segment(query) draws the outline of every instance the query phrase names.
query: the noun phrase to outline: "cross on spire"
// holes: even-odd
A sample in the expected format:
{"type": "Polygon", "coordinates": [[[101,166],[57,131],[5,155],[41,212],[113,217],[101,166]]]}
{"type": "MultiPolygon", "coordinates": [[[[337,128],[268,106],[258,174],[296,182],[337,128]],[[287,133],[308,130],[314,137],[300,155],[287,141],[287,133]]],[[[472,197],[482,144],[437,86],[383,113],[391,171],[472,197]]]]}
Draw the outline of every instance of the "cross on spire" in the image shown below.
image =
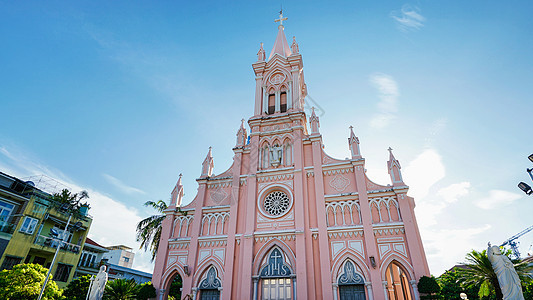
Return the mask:
{"type": "Polygon", "coordinates": [[[390,146],[387,150],[390,152],[393,150],[390,146]]]}
{"type": "Polygon", "coordinates": [[[278,26],[283,26],[283,23],[282,25],[283,21],[289,20],[288,19],[287,17],[283,17],[282,12],[282,10],[280,10],[280,15],[279,19],[276,19],[275,22],[280,22],[280,25],[278,26]]]}

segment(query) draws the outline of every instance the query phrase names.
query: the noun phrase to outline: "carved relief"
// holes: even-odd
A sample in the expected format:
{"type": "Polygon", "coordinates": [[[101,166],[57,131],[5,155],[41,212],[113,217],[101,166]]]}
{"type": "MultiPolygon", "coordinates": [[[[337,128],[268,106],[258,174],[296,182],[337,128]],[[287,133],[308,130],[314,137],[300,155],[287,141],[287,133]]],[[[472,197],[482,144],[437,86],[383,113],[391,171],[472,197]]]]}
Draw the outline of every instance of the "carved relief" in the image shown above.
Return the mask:
{"type": "Polygon", "coordinates": [[[279,73],[277,73],[269,78],[269,82],[276,85],[282,83],[285,79],[286,78],[285,74],[279,73]]]}
{"type": "Polygon", "coordinates": [[[329,185],[333,188],[338,192],[343,192],[350,183],[350,180],[344,176],[339,174],[338,174],[330,181],[329,185]]]}
{"type": "Polygon", "coordinates": [[[219,204],[220,203],[227,198],[228,194],[223,188],[219,187],[217,189],[212,192],[211,193],[211,200],[215,203],[219,204]]]}

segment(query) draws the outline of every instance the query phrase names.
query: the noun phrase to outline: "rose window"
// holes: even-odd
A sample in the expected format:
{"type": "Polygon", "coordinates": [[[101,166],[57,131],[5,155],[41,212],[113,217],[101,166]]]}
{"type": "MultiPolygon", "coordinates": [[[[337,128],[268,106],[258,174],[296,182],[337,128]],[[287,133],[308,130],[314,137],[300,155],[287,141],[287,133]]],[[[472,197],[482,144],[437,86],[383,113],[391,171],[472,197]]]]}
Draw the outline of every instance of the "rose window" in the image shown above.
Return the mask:
{"type": "Polygon", "coordinates": [[[290,200],[288,196],[284,192],[278,191],[274,191],[265,197],[264,204],[264,208],[267,213],[273,216],[279,216],[285,213],[289,209],[290,205],[290,200]]]}

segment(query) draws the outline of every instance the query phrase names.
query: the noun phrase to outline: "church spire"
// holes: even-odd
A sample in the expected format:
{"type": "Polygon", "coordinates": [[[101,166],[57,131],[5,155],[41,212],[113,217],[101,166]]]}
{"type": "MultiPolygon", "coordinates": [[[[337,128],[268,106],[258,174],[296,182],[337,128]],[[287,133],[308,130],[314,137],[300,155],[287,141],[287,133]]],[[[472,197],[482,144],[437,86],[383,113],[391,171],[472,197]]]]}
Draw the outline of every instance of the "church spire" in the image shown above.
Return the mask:
{"type": "Polygon", "coordinates": [[[283,21],[287,20],[289,18],[283,17],[282,11],[281,9],[279,19],[276,19],[275,22],[279,22],[280,24],[278,27],[278,33],[273,47],[271,52],[269,56],[269,60],[276,54],[286,57],[290,56],[292,54],[285,35],[284,30],[283,21]]]}
{"type": "Polygon", "coordinates": [[[361,155],[359,145],[359,140],[357,136],[356,137],[353,130],[353,126],[350,126],[350,136],[348,140],[351,153],[353,159],[361,158],[361,155]]]}
{"type": "Polygon", "coordinates": [[[309,120],[311,128],[311,134],[319,134],[319,126],[320,128],[319,119],[315,113],[315,107],[312,107],[312,113],[309,120]]]}
{"type": "Polygon", "coordinates": [[[212,155],[212,147],[209,147],[209,150],[207,155],[203,163],[202,164],[202,169],[201,178],[209,177],[213,175],[214,161],[212,155]]]}
{"type": "Polygon", "coordinates": [[[241,121],[241,125],[237,133],[237,139],[235,147],[241,147],[245,146],[247,137],[247,132],[245,126],[245,119],[242,119],[241,121]]]}
{"type": "Polygon", "coordinates": [[[169,207],[177,207],[181,206],[183,194],[184,194],[183,190],[182,179],[182,175],[180,172],[178,181],[175,186],[171,194],[171,202],[169,207]]]}
{"type": "Polygon", "coordinates": [[[393,186],[400,185],[404,185],[400,169],[401,169],[400,163],[399,162],[394,156],[392,152],[393,149],[389,147],[388,150],[390,154],[389,156],[389,160],[387,163],[388,168],[388,172],[391,177],[391,179],[393,186]]]}

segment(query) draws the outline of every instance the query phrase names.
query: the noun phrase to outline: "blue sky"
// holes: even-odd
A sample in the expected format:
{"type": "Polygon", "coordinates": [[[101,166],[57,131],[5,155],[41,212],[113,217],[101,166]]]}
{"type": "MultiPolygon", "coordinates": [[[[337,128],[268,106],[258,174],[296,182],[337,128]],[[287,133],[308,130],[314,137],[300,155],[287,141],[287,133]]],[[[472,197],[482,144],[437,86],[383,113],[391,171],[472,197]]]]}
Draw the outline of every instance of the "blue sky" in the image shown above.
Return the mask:
{"type": "MultiPolygon", "coordinates": [[[[251,66],[262,41],[269,53],[276,35],[280,1],[185,2],[77,1],[20,2],[0,1],[0,101],[3,127],[0,131],[0,171],[22,178],[43,173],[57,179],[74,189],[88,189],[92,196],[94,221],[90,236],[105,245],[125,243],[134,247],[134,223],[153,212],[141,206],[147,200],[167,200],[180,172],[184,174],[185,203],[193,199],[203,158],[212,145],[216,173],[222,173],[230,164],[240,118],[249,118],[253,112],[255,82],[251,66]]],[[[530,130],[533,68],[533,19],[529,16],[533,6],[529,1],[379,1],[337,1],[333,3],[306,1],[283,1],[287,39],[295,35],[304,59],[304,72],[311,99],[322,108],[320,118],[326,153],[339,158],[348,157],[348,126],[354,125],[370,177],[379,184],[390,182],[386,172],[387,148],[392,147],[417,204],[416,211],[431,270],[436,275],[460,261],[468,250],[485,248],[487,242],[498,243],[531,225],[532,200],[515,187],[519,181],[529,181],[524,168],[532,166],[526,157],[533,152],[530,130]]],[[[147,256],[138,251],[134,267],[151,271],[147,256]]],[[[533,233],[519,239],[524,253],[533,242],[533,233]]]]}

